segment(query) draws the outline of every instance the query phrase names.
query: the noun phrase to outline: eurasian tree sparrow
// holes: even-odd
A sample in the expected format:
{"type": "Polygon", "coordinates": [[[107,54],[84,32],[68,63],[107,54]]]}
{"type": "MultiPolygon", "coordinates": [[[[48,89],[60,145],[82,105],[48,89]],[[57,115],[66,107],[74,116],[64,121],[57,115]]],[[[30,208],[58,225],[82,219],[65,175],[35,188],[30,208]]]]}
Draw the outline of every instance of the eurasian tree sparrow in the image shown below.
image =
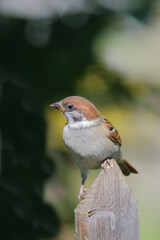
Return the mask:
{"type": "Polygon", "coordinates": [[[88,169],[97,169],[101,167],[107,161],[108,165],[111,158],[116,160],[124,175],[128,176],[131,173],[138,173],[136,169],[123,157],[121,150],[121,146],[122,142],[118,132],[107,119],[103,117],[93,104],[85,98],[77,96],[72,96],[64,99],[58,102],[51,104],[50,106],[59,110],[63,113],[67,120],[67,124],[65,126],[63,130],[63,139],[66,146],[68,148],[80,169],[81,171],[82,182],[79,194],[79,198],[83,199],[85,190],[83,189],[84,183],[87,177],[88,169]]]}

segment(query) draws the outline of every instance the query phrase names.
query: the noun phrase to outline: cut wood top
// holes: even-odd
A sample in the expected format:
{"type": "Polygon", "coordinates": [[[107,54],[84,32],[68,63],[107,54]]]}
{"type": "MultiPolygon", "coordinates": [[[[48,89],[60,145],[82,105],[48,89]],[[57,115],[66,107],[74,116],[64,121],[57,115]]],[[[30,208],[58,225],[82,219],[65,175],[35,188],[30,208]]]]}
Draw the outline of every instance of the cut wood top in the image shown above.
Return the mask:
{"type": "MultiPolygon", "coordinates": [[[[137,203],[135,198],[128,184],[119,167],[115,161],[111,159],[110,164],[111,166],[108,170],[105,166],[105,170],[101,171],[87,192],[84,199],[80,202],[75,210],[75,217],[76,231],[77,237],[79,234],[83,237],[83,230],[84,228],[87,237],[86,239],[97,240],[99,239],[126,240],[139,240],[139,221],[137,203]],[[85,224],[83,227],[83,223],[85,224]],[[101,236],[101,238],[98,237],[101,236]]],[[[86,238],[82,238],[78,237],[76,239],[84,239],[86,238]]]]}

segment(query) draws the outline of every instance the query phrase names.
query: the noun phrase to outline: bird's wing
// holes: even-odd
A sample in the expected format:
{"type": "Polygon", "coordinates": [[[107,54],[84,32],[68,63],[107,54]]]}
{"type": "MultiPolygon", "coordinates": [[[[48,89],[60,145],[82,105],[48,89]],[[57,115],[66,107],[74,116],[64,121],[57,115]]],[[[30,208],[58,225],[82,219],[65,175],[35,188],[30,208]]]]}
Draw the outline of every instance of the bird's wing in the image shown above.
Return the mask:
{"type": "Polygon", "coordinates": [[[112,141],[119,144],[121,146],[122,145],[122,141],[120,136],[118,132],[108,120],[104,118],[104,122],[105,126],[109,129],[109,133],[108,138],[112,141]]]}

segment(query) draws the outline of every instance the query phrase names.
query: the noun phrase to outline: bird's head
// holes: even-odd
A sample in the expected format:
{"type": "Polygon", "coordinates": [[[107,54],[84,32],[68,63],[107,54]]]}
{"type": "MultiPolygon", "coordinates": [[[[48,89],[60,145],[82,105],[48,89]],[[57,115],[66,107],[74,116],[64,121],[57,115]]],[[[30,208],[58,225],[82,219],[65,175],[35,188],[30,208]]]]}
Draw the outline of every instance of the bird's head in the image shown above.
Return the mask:
{"type": "Polygon", "coordinates": [[[89,122],[100,118],[101,114],[91,102],[84,98],[79,96],[73,96],[65,98],[64,99],[58,102],[51,104],[50,106],[61,111],[65,116],[67,120],[68,124],[72,124],[80,122],[89,122]]]}

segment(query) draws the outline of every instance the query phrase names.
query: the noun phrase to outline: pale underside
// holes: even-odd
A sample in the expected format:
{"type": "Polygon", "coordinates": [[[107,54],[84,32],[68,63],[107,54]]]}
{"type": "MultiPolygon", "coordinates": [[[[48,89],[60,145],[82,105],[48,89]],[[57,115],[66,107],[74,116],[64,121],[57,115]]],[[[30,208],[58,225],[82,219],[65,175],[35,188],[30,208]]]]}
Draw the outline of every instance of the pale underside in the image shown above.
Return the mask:
{"type": "Polygon", "coordinates": [[[68,148],[76,162],[80,168],[83,173],[86,169],[95,169],[100,168],[103,161],[108,158],[113,158],[118,162],[124,161],[123,160],[123,159],[119,144],[112,141],[108,138],[109,133],[109,129],[108,129],[100,124],[96,124],[96,125],[90,128],[87,127],[83,128],[72,127],[67,124],[64,128],[63,133],[63,139],[66,146],[68,148]]]}

